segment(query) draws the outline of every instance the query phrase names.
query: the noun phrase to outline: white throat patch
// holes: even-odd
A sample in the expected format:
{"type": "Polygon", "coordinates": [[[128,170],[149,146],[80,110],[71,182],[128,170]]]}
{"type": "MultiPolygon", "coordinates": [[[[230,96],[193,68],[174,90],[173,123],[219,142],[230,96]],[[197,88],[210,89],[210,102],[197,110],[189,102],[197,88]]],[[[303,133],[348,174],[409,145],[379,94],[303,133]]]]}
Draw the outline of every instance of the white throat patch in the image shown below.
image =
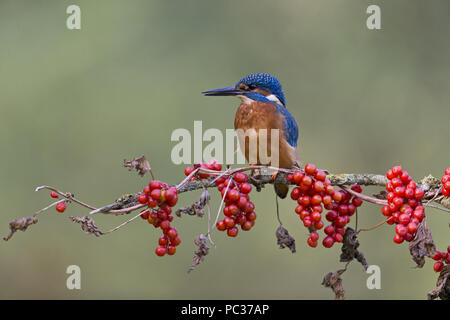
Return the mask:
{"type": "Polygon", "coordinates": [[[285,106],[284,105],[275,95],[271,94],[265,97],[267,98],[267,99],[271,101],[275,102],[281,105],[281,106],[285,106]]]}

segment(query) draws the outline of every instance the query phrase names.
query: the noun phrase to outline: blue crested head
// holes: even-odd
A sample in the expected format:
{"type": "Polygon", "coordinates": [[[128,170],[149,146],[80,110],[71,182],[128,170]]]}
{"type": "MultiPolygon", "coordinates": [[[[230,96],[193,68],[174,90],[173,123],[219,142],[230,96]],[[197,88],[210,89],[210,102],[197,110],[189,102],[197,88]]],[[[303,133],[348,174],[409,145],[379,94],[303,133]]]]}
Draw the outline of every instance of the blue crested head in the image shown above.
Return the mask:
{"type": "Polygon", "coordinates": [[[207,96],[245,96],[251,99],[262,100],[268,99],[273,102],[279,103],[285,106],[285,97],[280,83],[277,78],[266,73],[257,73],[246,76],[239,80],[235,86],[201,92],[207,96]]]}
{"type": "Polygon", "coordinates": [[[274,95],[285,107],[286,104],[284,95],[281,84],[277,78],[266,73],[257,73],[246,76],[239,80],[235,87],[239,88],[240,87],[244,89],[254,90],[257,89],[267,92],[274,95]]]}

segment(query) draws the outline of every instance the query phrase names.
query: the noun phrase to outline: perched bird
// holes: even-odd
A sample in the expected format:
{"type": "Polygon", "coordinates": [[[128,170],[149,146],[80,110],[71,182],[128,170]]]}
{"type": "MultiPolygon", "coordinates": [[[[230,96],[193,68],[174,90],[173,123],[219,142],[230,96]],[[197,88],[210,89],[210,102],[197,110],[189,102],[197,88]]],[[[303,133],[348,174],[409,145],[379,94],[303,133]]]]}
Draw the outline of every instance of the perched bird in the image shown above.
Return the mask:
{"type": "MultiPolygon", "coordinates": [[[[239,134],[248,130],[255,132],[257,142],[256,155],[249,152],[256,150],[249,147],[251,138],[240,137],[240,146],[248,162],[252,165],[273,165],[273,163],[261,163],[262,156],[259,146],[261,142],[259,132],[260,129],[267,129],[267,139],[265,154],[272,159],[277,159],[278,167],[290,169],[299,166],[297,162],[297,151],[298,129],[297,123],[286,107],[285,97],[278,79],[266,73],[258,73],[246,76],[239,80],[235,86],[201,92],[206,96],[235,96],[241,99],[241,103],[236,112],[234,125],[239,134]],[[271,129],[278,129],[279,135],[278,150],[272,150],[271,135],[271,129]]],[[[281,198],[285,198],[289,190],[288,185],[277,183],[274,184],[276,194],[281,198]]]]}

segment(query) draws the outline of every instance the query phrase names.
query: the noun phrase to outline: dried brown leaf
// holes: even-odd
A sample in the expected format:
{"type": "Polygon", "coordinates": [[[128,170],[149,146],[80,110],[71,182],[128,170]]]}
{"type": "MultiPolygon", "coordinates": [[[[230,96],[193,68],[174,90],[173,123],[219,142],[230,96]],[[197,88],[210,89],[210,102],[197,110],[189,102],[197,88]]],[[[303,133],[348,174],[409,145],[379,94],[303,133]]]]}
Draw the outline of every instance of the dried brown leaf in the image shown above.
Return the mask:
{"type": "Polygon", "coordinates": [[[81,225],[81,227],[84,232],[88,234],[93,234],[98,237],[104,234],[99,230],[95,224],[95,221],[91,218],[89,216],[79,217],[70,216],[69,218],[74,222],[82,224],[81,225]]]}
{"type": "Polygon", "coordinates": [[[192,271],[203,261],[205,257],[208,253],[210,248],[209,247],[207,243],[207,239],[206,235],[202,234],[201,234],[195,238],[194,242],[197,247],[196,251],[194,252],[194,256],[192,266],[188,269],[188,274],[192,271]]]}
{"type": "Polygon", "coordinates": [[[124,167],[128,167],[130,172],[131,171],[137,171],[140,176],[144,176],[147,172],[151,172],[151,169],[150,164],[144,155],[140,157],[136,158],[136,157],[129,161],[125,159],[123,165],[124,167]]]}
{"type": "Polygon", "coordinates": [[[280,223],[280,225],[276,231],[277,244],[279,245],[281,249],[287,247],[291,250],[292,254],[296,252],[295,239],[291,236],[289,234],[287,228],[286,230],[280,223]]]}
{"type": "Polygon", "coordinates": [[[176,212],[175,214],[181,218],[181,214],[196,215],[200,217],[203,217],[204,213],[204,208],[210,199],[210,195],[207,189],[204,189],[199,199],[191,205],[179,208],[176,212]]]}
{"type": "Polygon", "coordinates": [[[322,285],[326,287],[330,287],[334,293],[335,295],[335,300],[344,300],[345,298],[344,294],[345,294],[343,283],[342,279],[340,277],[345,271],[347,269],[340,269],[335,272],[331,272],[329,273],[323,278],[322,285]]]}
{"type": "Polygon", "coordinates": [[[347,262],[351,261],[356,258],[363,266],[366,271],[368,267],[368,264],[363,254],[356,249],[359,247],[359,242],[357,238],[357,234],[351,227],[347,227],[343,240],[343,244],[341,250],[342,252],[340,256],[340,262],[347,262]]]}
{"type": "Polygon", "coordinates": [[[38,222],[37,218],[35,217],[22,217],[24,218],[16,219],[14,220],[9,223],[10,231],[9,235],[8,236],[3,238],[3,240],[8,241],[12,237],[15,232],[19,230],[21,231],[25,231],[30,225],[35,224],[38,222]]]}
{"type": "Polygon", "coordinates": [[[409,248],[412,258],[416,263],[418,268],[422,268],[425,263],[425,257],[432,257],[436,251],[436,249],[431,233],[430,229],[426,226],[426,217],[419,225],[417,233],[415,239],[409,243],[409,248]]]}
{"type": "Polygon", "coordinates": [[[428,298],[429,300],[433,300],[437,298],[438,297],[443,300],[450,300],[450,265],[446,265],[442,271],[440,273],[437,281],[436,288],[428,293],[428,298]]]}

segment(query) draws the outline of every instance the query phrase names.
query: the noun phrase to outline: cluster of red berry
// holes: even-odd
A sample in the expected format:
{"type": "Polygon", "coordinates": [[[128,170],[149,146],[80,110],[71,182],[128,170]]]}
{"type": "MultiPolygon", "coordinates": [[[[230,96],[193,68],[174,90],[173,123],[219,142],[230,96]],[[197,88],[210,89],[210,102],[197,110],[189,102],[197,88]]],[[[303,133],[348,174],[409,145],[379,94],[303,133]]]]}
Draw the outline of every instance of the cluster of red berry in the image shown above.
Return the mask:
{"type": "Polygon", "coordinates": [[[227,235],[231,237],[236,237],[238,233],[238,225],[240,225],[242,230],[247,231],[251,229],[255,224],[256,214],[254,211],[255,207],[253,203],[250,200],[249,194],[253,188],[248,182],[248,175],[241,172],[236,172],[230,182],[230,178],[220,178],[216,181],[218,190],[220,191],[225,204],[223,211],[226,218],[217,222],[216,226],[218,230],[223,231],[227,230],[227,235]]]}
{"type": "MultiPolygon", "coordinates": [[[[327,236],[323,241],[323,245],[326,247],[331,247],[336,242],[342,242],[345,231],[345,227],[350,221],[350,217],[355,213],[357,208],[361,206],[363,202],[361,198],[353,195],[349,192],[345,190],[335,192],[340,194],[334,196],[331,205],[325,207],[331,210],[326,214],[326,218],[331,224],[325,227],[324,231],[327,236]]],[[[359,185],[353,185],[350,189],[361,194],[363,188],[359,185]]]]}
{"type": "MultiPolygon", "coordinates": [[[[240,225],[242,230],[247,231],[251,229],[255,223],[256,215],[254,211],[255,206],[250,200],[249,194],[253,188],[248,182],[248,175],[238,171],[232,178],[218,177],[215,181],[217,188],[221,193],[225,206],[223,210],[225,217],[224,219],[217,222],[216,225],[217,229],[221,231],[227,231],[227,235],[231,237],[236,237],[238,234],[238,226],[240,225]]],[[[185,175],[188,176],[197,168],[203,168],[215,171],[220,171],[223,167],[214,158],[210,162],[206,163],[195,164],[193,168],[188,166],[185,170],[185,175]]],[[[209,174],[199,172],[197,176],[201,179],[205,179],[210,177],[209,174]]],[[[191,181],[195,180],[196,178],[192,176],[191,181]]]]}
{"type": "Polygon", "coordinates": [[[437,272],[441,272],[444,267],[444,263],[446,264],[450,264],[450,246],[448,247],[447,248],[447,252],[442,252],[436,251],[436,253],[434,257],[432,259],[436,261],[434,265],[434,270],[437,272]]]}
{"type": "MultiPolygon", "coordinates": [[[[66,206],[65,201],[61,201],[56,204],[56,211],[62,213],[66,210],[66,206]]],[[[57,199],[55,198],[59,198],[59,196],[57,192],[53,191],[50,194],[51,197],[57,199]]]]}
{"type": "MultiPolygon", "coordinates": [[[[211,159],[208,163],[204,163],[194,164],[194,167],[186,167],[184,172],[186,176],[189,176],[194,170],[198,168],[202,168],[215,171],[219,171],[222,169],[222,165],[215,160],[216,159],[211,159]]],[[[201,179],[206,179],[210,177],[210,175],[206,173],[202,172],[199,172],[197,176],[201,179]]],[[[195,181],[197,177],[193,176],[190,180],[191,181],[195,181]]]]}
{"type": "Polygon", "coordinates": [[[177,189],[174,187],[170,187],[165,183],[158,180],[152,180],[143,190],[139,195],[138,198],[139,203],[148,205],[148,209],[143,210],[140,215],[142,219],[146,220],[156,228],[161,228],[163,234],[158,241],[159,245],[156,249],[155,252],[158,256],[171,255],[175,254],[176,248],[181,242],[177,229],[171,227],[170,223],[173,219],[172,213],[172,209],[176,204],[178,200],[177,189]]]}
{"type": "Polygon", "coordinates": [[[450,167],[446,169],[444,175],[441,180],[442,184],[442,195],[449,197],[450,195],[450,167]]]}
{"type": "MultiPolygon", "coordinates": [[[[319,236],[317,231],[324,227],[322,216],[323,209],[330,210],[326,215],[326,219],[332,223],[324,229],[326,236],[322,242],[323,246],[328,248],[332,247],[335,242],[342,242],[345,231],[345,226],[350,222],[350,217],[356,212],[356,208],[362,205],[362,200],[357,197],[353,197],[348,191],[335,191],[331,183],[326,177],[326,173],[322,170],[318,170],[314,164],[306,164],[304,171],[297,171],[287,176],[287,180],[294,182],[297,186],[291,192],[291,198],[299,204],[294,210],[299,216],[305,227],[309,229],[310,233],[307,243],[312,247],[316,247],[319,236]]],[[[358,184],[351,188],[357,192],[363,191],[358,184]]]]}
{"type": "Polygon", "coordinates": [[[395,243],[401,244],[405,240],[409,242],[414,239],[419,223],[424,219],[424,208],[422,205],[421,200],[424,196],[424,191],[417,187],[416,182],[412,180],[407,171],[402,170],[402,166],[395,166],[387,172],[386,176],[389,181],[386,185],[388,205],[384,206],[382,209],[382,214],[390,219],[386,220],[388,224],[396,224],[395,229],[396,233],[393,239],[395,243]]]}

